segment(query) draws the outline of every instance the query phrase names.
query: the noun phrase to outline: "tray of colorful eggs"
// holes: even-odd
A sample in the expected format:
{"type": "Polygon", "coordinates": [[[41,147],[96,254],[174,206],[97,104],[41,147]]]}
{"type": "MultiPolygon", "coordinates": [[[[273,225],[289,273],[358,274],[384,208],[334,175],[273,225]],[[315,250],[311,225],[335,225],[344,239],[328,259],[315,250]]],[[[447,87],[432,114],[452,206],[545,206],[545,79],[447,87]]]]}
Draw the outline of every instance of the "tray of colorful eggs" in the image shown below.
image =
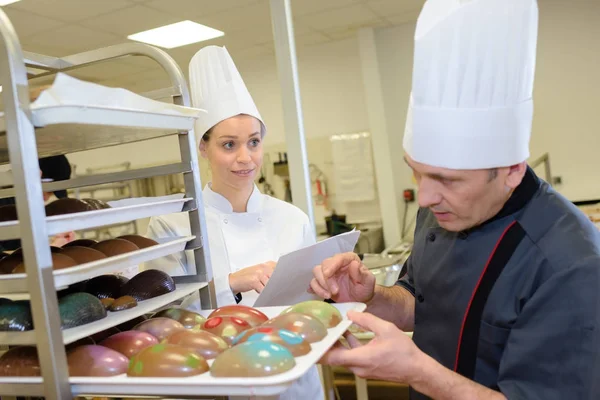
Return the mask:
{"type": "MultiPolygon", "coordinates": [[[[151,316],[102,334],[71,345],[66,349],[73,394],[162,395],[166,396],[189,395],[267,396],[280,394],[309,371],[352,325],[345,315],[349,310],[362,311],[367,307],[361,303],[348,303],[332,304],[322,301],[306,301],[292,306],[255,308],[239,305],[233,305],[203,312],[204,316],[195,312],[178,308],[171,308],[160,311],[151,316]]],[[[0,357],[0,383],[36,383],[40,374],[35,348],[15,347],[0,357]]]]}

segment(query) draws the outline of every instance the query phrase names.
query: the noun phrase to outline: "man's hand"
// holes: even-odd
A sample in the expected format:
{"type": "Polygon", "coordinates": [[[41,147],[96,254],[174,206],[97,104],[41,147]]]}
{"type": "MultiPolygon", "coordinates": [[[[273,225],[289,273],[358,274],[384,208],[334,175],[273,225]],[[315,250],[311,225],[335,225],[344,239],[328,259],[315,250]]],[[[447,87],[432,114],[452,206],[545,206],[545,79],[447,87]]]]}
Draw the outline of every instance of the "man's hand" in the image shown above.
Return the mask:
{"type": "Polygon", "coordinates": [[[323,364],[346,367],[358,377],[392,381],[407,384],[420,393],[437,400],[455,400],[459,399],[486,400],[508,400],[502,393],[492,390],[466,378],[445,367],[419,349],[410,338],[393,324],[367,313],[360,313],[349,311],[348,318],[364,329],[374,333],[375,338],[363,346],[354,336],[348,333],[346,337],[351,349],[349,349],[338,343],[324,355],[319,363],[323,364]]]}
{"type": "Polygon", "coordinates": [[[417,371],[413,367],[421,352],[410,338],[393,324],[378,318],[371,314],[348,311],[348,318],[363,329],[374,333],[375,338],[363,346],[350,332],[345,336],[351,348],[349,349],[338,343],[321,359],[320,363],[348,368],[356,375],[362,378],[368,378],[405,383],[409,383],[417,371]]]}
{"type": "Polygon", "coordinates": [[[367,302],[373,298],[375,291],[375,285],[376,281],[375,277],[362,263],[357,255],[353,253],[344,253],[324,260],[322,264],[317,266],[313,270],[314,277],[311,281],[309,291],[325,299],[332,299],[337,302],[367,302]]]}

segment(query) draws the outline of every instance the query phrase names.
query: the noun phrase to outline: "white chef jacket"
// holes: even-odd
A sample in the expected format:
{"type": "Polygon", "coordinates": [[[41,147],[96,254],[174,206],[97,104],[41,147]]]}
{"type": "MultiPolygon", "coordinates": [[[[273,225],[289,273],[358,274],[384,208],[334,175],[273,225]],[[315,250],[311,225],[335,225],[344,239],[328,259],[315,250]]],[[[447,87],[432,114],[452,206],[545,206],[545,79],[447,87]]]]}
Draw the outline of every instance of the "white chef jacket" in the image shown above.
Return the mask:
{"type": "MultiPolygon", "coordinates": [[[[283,255],[315,243],[315,236],[307,215],[298,208],[288,203],[261,193],[255,185],[247,205],[247,213],[234,213],[231,205],[226,198],[212,190],[210,183],[203,189],[203,197],[207,230],[217,301],[217,306],[236,304],[233,294],[229,285],[229,274],[254,265],[270,261],[276,261],[283,255]]],[[[147,237],[155,239],[179,236],[189,236],[191,232],[187,213],[178,213],[152,218],[148,228],[147,237]]],[[[325,398],[316,367],[314,367],[285,392],[279,396],[280,400],[295,400],[303,398],[319,400],[325,398]]],[[[144,263],[144,269],[159,269],[174,276],[187,274],[188,265],[194,265],[193,252],[187,251],[144,263]]],[[[254,290],[242,293],[242,300],[240,304],[252,306],[259,295],[254,290]]],[[[199,300],[197,292],[184,302],[185,308],[200,310],[199,300]]]]}
{"type": "MultiPolygon", "coordinates": [[[[217,307],[236,303],[229,285],[229,274],[254,265],[270,261],[276,261],[283,255],[315,243],[315,237],[308,218],[304,212],[291,204],[263,194],[255,187],[247,205],[247,213],[234,213],[231,205],[226,198],[212,190],[209,183],[203,191],[203,197],[209,245],[217,298],[217,307]]],[[[184,212],[151,218],[148,228],[147,237],[155,239],[182,236],[187,236],[191,234],[188,215],[184,212]]],[[[144,264],[144,269],[156,269],[161,270],[173,276],[188,274],[188,265],[194,265],[193,251],[187,251],[157,259],[144,264]]],[[[242,304],[252,306],[259,294],[252,290],[242,294],[242,304]]],[[[188,308],[199,310],[199,304],[195,301],[188,308]]]]}

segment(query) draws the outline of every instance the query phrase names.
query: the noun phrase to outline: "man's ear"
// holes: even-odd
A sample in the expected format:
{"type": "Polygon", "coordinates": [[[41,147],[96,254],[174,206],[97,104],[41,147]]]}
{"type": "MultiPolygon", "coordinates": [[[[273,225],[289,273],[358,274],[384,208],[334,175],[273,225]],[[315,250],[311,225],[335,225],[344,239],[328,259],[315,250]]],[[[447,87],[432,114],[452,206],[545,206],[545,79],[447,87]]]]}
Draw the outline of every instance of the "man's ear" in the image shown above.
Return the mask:
{"type": "Polygon", "coordinates": [[[527,165],[526,161],[521,163],[517,164],[508,167],[508,173],[505,179],[505,184],[508,188],[513,189],[519,186],[522,181],[527,169],[527,165]]]}

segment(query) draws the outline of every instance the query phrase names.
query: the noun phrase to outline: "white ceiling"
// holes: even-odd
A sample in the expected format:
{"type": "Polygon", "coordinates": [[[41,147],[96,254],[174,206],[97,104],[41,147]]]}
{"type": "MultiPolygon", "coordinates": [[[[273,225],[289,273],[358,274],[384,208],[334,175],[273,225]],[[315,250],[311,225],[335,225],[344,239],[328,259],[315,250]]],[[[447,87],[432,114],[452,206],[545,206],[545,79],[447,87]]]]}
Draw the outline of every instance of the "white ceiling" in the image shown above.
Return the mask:
{"type": "MultiPolygon", "coordinates": [[[[187,19],[224,31],[225,37],[168,50],[185,72],[190,59],[200,48],[209,44],[226,45],[237,63],[260,56],[273,54],[274,50],[269,5],[269,0],[23,0],[2,8],[14,26],[24,50],[59,57],[125,42],[129,34],[187,19]]],[[[425,0],[291,0],[296,38],[296,44],[299,52],[307,47],[352,37],[360,27],[384,27],[415,20],[425,0]]],[[[165,74],[144,58],[129,59],[86,68],[72,75],[111,85],[130,86],[134,82],[165,79],[165,74]]]]}

